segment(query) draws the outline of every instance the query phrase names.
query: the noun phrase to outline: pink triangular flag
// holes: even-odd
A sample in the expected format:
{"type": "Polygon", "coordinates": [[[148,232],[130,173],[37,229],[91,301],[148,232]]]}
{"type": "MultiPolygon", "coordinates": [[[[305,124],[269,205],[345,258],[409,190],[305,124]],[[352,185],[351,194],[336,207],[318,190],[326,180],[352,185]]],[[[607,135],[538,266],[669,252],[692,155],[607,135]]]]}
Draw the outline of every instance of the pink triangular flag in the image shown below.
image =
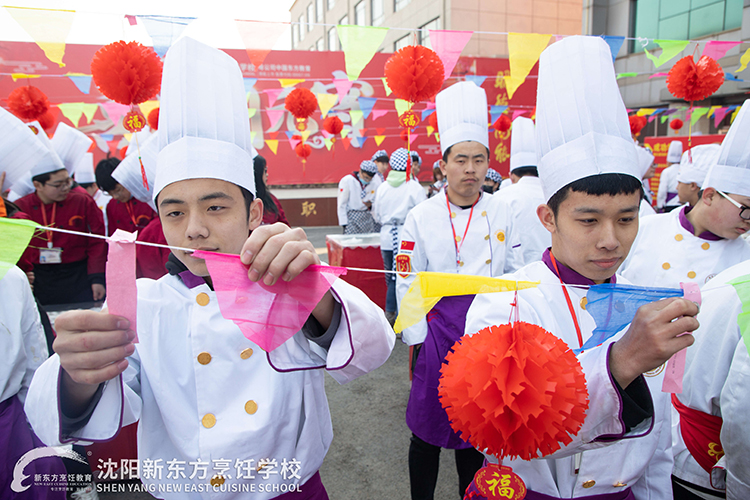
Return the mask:
{"type": "Polygon", "coordinates": [[[472,31],[431,30],[429,29],[430,42],[434,50],[440,58],[443,63],[444,69],[444,79],[449,78],[459,58],[462,51],[471,37],[473,33],[472,31]]]}
{"type": "Polygon", "coordinates": [[[266,57],[286,29],[288,29],[289,23],[235,20],[235,24],[238,32],[245,46],[248,57],[256,68],[262,65],[266,57]]]}
{"type": "Polygon", "coordinates": [[[278,89],[266,89],[263,91],[268,97],[269,102],[269,106],[270,106],[274,105],[277,100],[279,95],[284,89],[280,88],[278,89]]]}
{"type": "Polygon", "coordinates": [[[729,107],[722,107],[715,110],[714,113],[715,127],[717,127],[718,128],[720,123],[724,118],[729,111],[729,107]]]}
{"type": "Polygon", "coordinates": [[[293,151],[295,150],[296,146],[302,142],[301,139],[296,139],[292,137],[289,138],[289,143],[293,151]]]}
{"type": "Polygon", "coordinates": [[[130,111],[130,107],[126,105],[121,104],[111,101],[107,101],[99,104],[106,112],[109,117],[115,125],[119,124],[123,116],[130,111]]]}
{"type": "Polygon", "coordinates": [[[270,122],[269,127],[274,127],[284,115],[285,111],[284,109],[272,110],[274,109],[267,109],[266,112],[270,122]]]}
{"type": "Polygon", "coordinates": [[[712,40],[707,43],[703,51],[702,56],[708,56],[712,58],[717,61],[722,58],[723,58],[727,51],[741,43],[740,41],[720,41],[712,40]]]}
{"type": "Polygon", "coordinates": [[[514,110],[512,113],[512,120],[514,120],[519,116],[524,114],[528,111],[526,110],[514,110]]]}
{"type": "Polygon", "coordinates": [[[216,294],[222,316],[234,322],[246,337],[267,352],[273,351],[295,335],[302,327],[315,307],[338,277],[346,272],[346,268],[323,266],[310,266],[290,282],[280,280],[272,286],[265,285],[262,281],[253,282],[248,279],[248,268],[241,263],[240,256],[198,251],[192,255],[205,260],[216,294]]]}
{"type": "Polygon", "coordinates": [[[373,110],[371,114],[373,120],[385,115],[388,113],[388,110],[380,109],[378,110],[373,110]]]}
{"type": "Polygon", "coordinates": [[[333,83],[337,91],[339,98],[339,102],[342,102],[348,93],[352,86],[353,82],[347,79],[334,79],[333,83]]]}

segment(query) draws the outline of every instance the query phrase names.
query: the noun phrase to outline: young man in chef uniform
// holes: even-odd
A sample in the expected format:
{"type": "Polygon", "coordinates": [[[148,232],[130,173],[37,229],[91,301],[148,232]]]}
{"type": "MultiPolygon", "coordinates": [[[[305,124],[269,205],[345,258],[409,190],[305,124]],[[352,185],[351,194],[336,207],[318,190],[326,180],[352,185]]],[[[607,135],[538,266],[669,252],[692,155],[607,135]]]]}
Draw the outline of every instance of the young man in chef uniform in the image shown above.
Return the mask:
{"type": "Polygon", "coordinates": [[[682,204],[687,204],[691,206],[697,205],[700,199],[700,193],[702,189],[705,178],[711,166],[715,164],[718,159],[720,146],[716,144],[708,144],[704,145],[698,145],[683,154],[678,168],[677,177],[677,183],[678,201],[682,204]]]}
{"type": "MultiPolygon", "coordinates": [[[[540,262],[533,263],[504,278],[541,283],[536,287],[517,293],[519,320],[537,324],[561,339],[574,349],[580,347],[590,338],[595,327],[594,319],[586,310],[586,288],[597,283],[621,282],[615,275],[638,231],[638,209],[642,194],[640,171],[625,108],[617,86],[609,46],[598,37],[571,36],[551,45],[540,55],[536,130],[539,174],[547,203],[536,211],[551,234],[552,245],[540,262]]],[[[530,460],[503,460],[526,483],[528,500],[559,498],[636,499],[671,499],[671,436],[665,408],[656,408],[650,394],[661,389],[641,375],[661,365],[675,352],[693,343],[690,335],[678,336],[697,327],[697,305],[679,297],[641,306],[630,325],[604,344],[577,355],[585,374],[590,404],[582,427],[571,443],[545,458],[530,460]]],[[[470,335],[490,325],[508,324],[515,293],[477,295],[468,312],[465,332],[470,335]]]]}
{"type": "MultiPolygon", "coordinates": [[[[395,338],[380,309],[358,290],[339,280],[322,299],[300,332],[269,354],[243,336],[237,324],[222,317],[205,261],[175,249],[172,272],[159,280],[138,280],[138,345],[125,319],[104,313],[75,310],[57,319],[56,355],[41,367],[32,384],[26,406],[35,429],[46,444],[75,440],[95,441],[111,439],[122,426],[139,420],[139,460],[162,461],[165,475],[141,478],[148,485],[181,484],[192,492],[157,491],[155,495],[170,498],[231,498],[247,498],[241,487],[252,487],[252,499],[289,498],[328,499],[317,472],[332,440],[332,427],[324,390],[324,367],[342,384],[381,365],[389,356],[395,338]],[[176,460],[186,465],[185,475],[176,481],[166,476],[167,462],[176,460]],[[299,486],[302,493],[284,493],[281,487],[299,486]],[[208,461],[206,474],[193,464],[208,461]]],[[[290,281],[311,264],[320,264],[314,250],[302,231],[280,224],[259,227],[263,213],[262,203],[253,199],[254,178],[251,141],[241,72],[236,61],[224,53],[185,37],[171,47],[165,59],[162,83],[159,136],[160,147],[153,193],[168,244],[243,256],[250,280],[273,284],[279,280],[290,281]]]]}
{"type": "Polygon", "coordinates": [[[657,208],[665,212],[669,212],[681,205],[678,198],[677,187],[677,175],[682,154],[683,147],[682,142],[677,140],[670,142],[666,160],[669,165],[660,173],[659,186],[657,192],[657,208]]]}

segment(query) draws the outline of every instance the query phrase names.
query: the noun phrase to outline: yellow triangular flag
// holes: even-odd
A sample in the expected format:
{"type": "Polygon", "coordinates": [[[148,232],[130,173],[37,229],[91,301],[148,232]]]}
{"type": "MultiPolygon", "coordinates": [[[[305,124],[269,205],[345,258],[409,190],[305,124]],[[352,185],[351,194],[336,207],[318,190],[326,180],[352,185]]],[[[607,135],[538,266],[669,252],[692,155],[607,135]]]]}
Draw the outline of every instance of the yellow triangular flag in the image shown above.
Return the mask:
{"type": "Polygon", "coordinates": [[[402,114],[410,109],[411,105],[409,102],[401,99],[395,99],[395,107],[397,111],[398,116],[401,116],[402,114]]]}
{"type": "Polygon", "coordinates": [[[351,128],[345,128],[340,132],[342,139],[347,137],[348,134],[351,130],[351,128]]]}
{"type": "Polygon", "coordinates": [[[126,133],[122,135],[128,142],[132,142],[131,141],[133,134],[131,133],[126,133]]]}
{"type": "Polygon", "coordinates": [[[316,96],[321,112],[321,115],[325,118],[330,110],[336,103],[338,99],[338,94],[318,93],[316,96]]]}
{"type": "Polygon", "coordinates": [[[138,105],[141,111],[145,117],[148,117],[149,113],[154,109],[158,107],[159,107],[159,101],[157,100],[151,100],[142,103],[138,105]]]}
{"type": "Polygon", "coordinates": [[[330,138],[324,138],[324,144],[329,152],[333,144],[333,140],[330,138]]]}
{"type": "Polygon", "coordinates": [[[377,146],[380,146],[383,141],[385,140],[386,136],[384,135],[375,135],[374,138],[377,146]]]}
{"type": "Polygon", "coordinates": [[[642,108],[637,111],[637,116],[644,116],[651,115],[655,110],[655,108],[642,108]]]}
{"type": "Polygon", "coordinates": [[[428,135],[428,137],[430,137],[434,131],[434,128],[428,125],[427,124],[426,128],[428,135]]]}
{"type": "Polygon", "coordinates": [[[384,77],[381,78],[381,79],[383,83],[386,94],[386,96],[390,96],[391,92],[392,92],[390,88],[387,83],[387,79],[384,77]]]}
{"type": "Polygon", "coordinates": [[[83,114],[83,103],[78,102],[76,103],[62,103],[57,105],[61,111],[64,117],[71,121],[72,124],[77,128],[81,117],[83,114]]]}
{"type": "Polygon", "coordinates": [[[42,75],[36,75],[21,73],[12,73],[11,75],[14,82],[15,82],[20,79],[27,79],[38,78],[42,75]]]}
{"type": "Polygon", "coordinates": [[[251,118],[257,113],[257,109],[255,108],[248,108],[248,117],[251,118]]]}
{"type": "Polygon", "coordinates": [[[96,112],[98,110],[99,104],[95,103],[82,103],[82,111],[87,120],[87,123],[91,123],[96,112]]]}
{"type": "Polygon", "coordinates": [[[301,135],[302,139],[303,142],[307,140],[307,139],[310,135],[310,130],[305,130],[300,132],[300,137],[301,135]]]}
{"type": "Polygon", "coordinates": [[[439,132],[435,132],[434,136],[436,140],[436,142],[440,143],[439,132]]]}
{"type": "Polygon", "coordinates": [[[351,123],[352,127],[353,127],[363,119],[363,113],[361,110],[357,110],[351,109],[349,113],[351,119],[351,123]]]}
{"type": "Polygon", "coordinates": [[[4,7],[14,19],[31,37],[38,46],[42,49],[49,60],[56,63],[61,67],[66,66],[63,62],[66,41],[75,16],[75,11],[71,10],[46,9],[17,7],[4,7]]]}
{"type": "Polygon", "coordinates": [[[270,148],[274,155],[278,154],[277,153],[279,140],[265,140],[265,144],[270,148]]]}
{"type": "Polygon", "coordinates": [[[519,33],[508,33],[508,41],[510,76],[504,76],[508,97],[510,98],[525,80],[531,70],[538,60],[541,53],[547,46],[551,37],[549,34],[519,33]]]}
{"type": "Polygon", "coordinates": [[[305,81],[305,79],[279,79],[279,82],[282,88],[284,88],[296,85],[296,84],[301,83],[305,81]]]}
{"type": "Polygon", "coordinates": [[[715,111],[717,109],[723,106],[711,106],[706,116],[709,117],[711,117],[715,111]]]}

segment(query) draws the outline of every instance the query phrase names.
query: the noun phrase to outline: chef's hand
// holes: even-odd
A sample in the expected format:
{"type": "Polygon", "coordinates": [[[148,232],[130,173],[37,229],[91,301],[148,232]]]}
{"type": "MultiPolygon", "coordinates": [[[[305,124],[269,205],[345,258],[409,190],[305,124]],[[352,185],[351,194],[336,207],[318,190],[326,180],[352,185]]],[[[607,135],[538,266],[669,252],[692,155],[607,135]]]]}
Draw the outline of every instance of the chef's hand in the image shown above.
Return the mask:
{"type": "Polygon", "coordinates": [[[645,305],[639,308],[626,334],[612,346],[610,353],[610,371],[619,384],[624,389],[641,374],[659,367],[677,352],[693,344],[694,339],[691,334],[683,335],[683,333],[695,331],[700,325],[695,317],[700,309],[694,302],[681,298],[670,298],[645,305]]]}
{"type": "Polygon", "coordinates": [[[124,318],[102,312],[83,310],[63,312],[56,318],[55,325],[57,336],[53,345],[54,350],[59,356],[62,369],[61,398],[63,413],[70,417],[75,417],[81,414],[86,407],[100,384],[121,374],[128,366],[127,357],[134,353],[135,347],[132,341],[135,337],[135,333],[129,329],[129,322],[124,318]]]}
{"type": "Polygon", "coordinates": [[[104,285],[96,283],[91,285],[93,296],[94,301],[99,301],[104,299],[106,292],[104,285]]]}
{"type": "MultiPolygon", "coordinates": [[[[251,281],[257,281],[262,280],[267,285],[272,285],[277,282],[279,278],[285,281],[291,281],[310,265],[319,265],[321,262],[312,244],[307,238],[303,229],[299,228],[292,229],[282,223],[276,223],[271,225],[263,225],[253,230],[250,236],[243,245],[241,252],[241,262],[249,267],[248,276],[251,281]]],[[[329,290],[318,304],[312,314],[325,329],[329,327],[333,314],[334,300],[329,290]]]]}

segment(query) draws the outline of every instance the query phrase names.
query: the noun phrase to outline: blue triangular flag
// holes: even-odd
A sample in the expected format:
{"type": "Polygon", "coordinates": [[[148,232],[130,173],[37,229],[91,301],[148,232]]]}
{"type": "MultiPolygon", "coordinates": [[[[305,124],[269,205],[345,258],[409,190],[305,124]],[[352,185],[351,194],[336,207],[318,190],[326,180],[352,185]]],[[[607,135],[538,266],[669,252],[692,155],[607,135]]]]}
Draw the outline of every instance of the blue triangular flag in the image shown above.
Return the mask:
{"type": "Polygon", "coordinates": [[[286,130],[285,133],[287,135],[288,139],[291,139],[294,134],[295,136],[295,132],[286,130]]]}
{"type": "Polygon", "coordinates": [[[100,137],[106,141],[112,141],[114,137],[114,135],[112,134],[100,134],[100,137]]]}
{"type": "Polygon", "coordinates": [[[257,81],[257,78],[243,78],[244,84],[245,92],[249,92],[254,86],[257,81]]]}
{"type": "Polygon", "coordinates": [[[360,109],[363,113],[363,119],[367,119],[371,112],[378,98],[360,97],[358,99],[360,109]]]}
{"type": "Polygon", "coordinates": [[[503,105],[491,105],[490,108],[491,123],[495,123],[500,116],[507,108],[507,106],[503,105]]]}
{"type": "Polygon", "coordinates": [[[725,72],[724,77],[725,75],[725,80],[729,80],[743,82],[744,80],[738,78],[732,74],[728,72],[725,72]]]}
{"type": "Polygon", "coordinates": [[[92,77],[90,76],[69,76],[69,78],[76,86],[81,92],[85,94],[89,94],[92,77]]]}
{"type": "Polygon", "coordinates": [[[479,87],[481,87],[483,83],[486,79],[488,77],[484,76],[470,75],[466,75],[465,77],[466,81],[469,81],[474,83],[479,87]]]}
{"type": "Polygon", "coordinates": [[[421,121],[423,121],[437,110],[434,108],[430,109],[426,109],[422,111],[421,116],[421,121]]]}
{"type": "Polygon", "coordinates": [[[144,25],[148,34],[151,38],[153,43],[153,48],[158,55],[163,58],[169,48],[180,36],[184,30],[195,18],[189,17],[179,17],[150,15],[148,16],[136,16],[144,25]]]}
{"type": "Polygon", "coordinates": [[[625,37],[623,36],[604,36],[602,37],[609,46],[612,54],[613,63],[614,62],[619,51],[624,41],[625,37]]]}
{"type": "Polygon", "coordinates": [[[364,145],[368,138],[369,137],[355,137],[352,141],[352,145],[357,148],[362,148],[364,145]]]}

